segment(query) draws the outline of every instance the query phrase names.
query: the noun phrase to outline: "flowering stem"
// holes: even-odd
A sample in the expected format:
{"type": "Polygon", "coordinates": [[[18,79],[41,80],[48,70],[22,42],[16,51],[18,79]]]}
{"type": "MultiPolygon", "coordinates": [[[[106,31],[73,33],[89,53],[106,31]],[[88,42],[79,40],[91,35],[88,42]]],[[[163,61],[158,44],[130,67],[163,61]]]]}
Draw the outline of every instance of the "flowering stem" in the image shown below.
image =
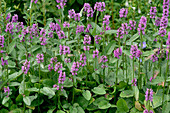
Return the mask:
{"type": "Polygon", "coordinates": [[[138,73],[139,85],[139,90],[141,88],[141,84],[140,73],[140,56],[139,59],[139,66],[138,73]]]}
{"type": "MultiPolygon", "coordinates": [[[[23,74],[23,88],[24,92],[23,93],[23,97],[25,94],[25,74],[23,74]]],[[[23,103],[24,108],[23,112],[25,113],[25,103],[23,103]]]]}
{"type": "Polygon", "coordinates": [[[134,56],[133,58],[133,81],[134,79],[134,56]]]}
{"type": "Polygon", "coordinates": [[[75,85],[74,80],[74,76],[72,76],[73,84],[73,88],[72,101],[72,105],[74,102],[74,88],[75,87],[74,83],[75,85]]]}
{"type": "Polygon", "coordinates": [[[45,0],[43,0],[43,11],[44,9],[43,13],[44,21],[44,27],[46,24],[46,17],[45,12],[46,14],[45,4],[45,0]]]}
{"type": "Polygon", "coordinates": [[[164,101],[164,96],[165,90],[166,82],[168,75],[169,67],[168,63],[169,65],[169,58],[170,52],[168,50],[168,56],[166,69],[166,74],[164,80],[165,80],[164,83],[163,92],[162,101],[162,105],[164,101]]]}
{"type": "Polygon", "coordinates": [[[118,61],[117,59],[117,63],[116,76],[116,85],[117,87],[118,77],[117,79],[118,71],[118,61]]]}
{"type": "Polygon", "coordinates": [[[38,99],[38,113],[42,111],[40,111],[40,105],[39,107],[40,103],[40,62],[39,64],[39,86],[38,99]]]}

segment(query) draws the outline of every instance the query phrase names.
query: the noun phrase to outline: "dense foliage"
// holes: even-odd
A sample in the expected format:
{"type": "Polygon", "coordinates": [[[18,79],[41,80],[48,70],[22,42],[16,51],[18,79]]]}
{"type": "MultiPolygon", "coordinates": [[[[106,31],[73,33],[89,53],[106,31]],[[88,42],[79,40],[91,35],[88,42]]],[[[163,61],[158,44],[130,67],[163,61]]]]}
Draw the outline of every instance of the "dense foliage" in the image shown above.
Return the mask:
{"type": "Polygon", "coordinates": [[[0,113],[32,113],[36,112],[51,113],[138,113],[169,113],[170,101],[169,97],[170,79],[169,65],[170,53],[170,32],[169,4],[169,0],[140,0],[103,0],[101,1],[93,0],[28,0],[22,1],[18,0],[10,2],[10,1],[0,0],[0,7],[0,73],[0,113]]]}

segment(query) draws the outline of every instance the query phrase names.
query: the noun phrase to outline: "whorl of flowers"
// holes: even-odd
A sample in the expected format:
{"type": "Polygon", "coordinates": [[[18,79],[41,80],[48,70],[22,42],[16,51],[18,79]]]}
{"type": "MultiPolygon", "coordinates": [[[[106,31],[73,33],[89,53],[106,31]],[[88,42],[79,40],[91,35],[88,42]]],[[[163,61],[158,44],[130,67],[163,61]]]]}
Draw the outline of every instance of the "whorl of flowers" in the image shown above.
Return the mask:
{"type": "Polygon", "coordinates": [[[147,91],[145,93],[145,100],[147,101],[151,101],[152,103],[153,99],[153,90],[152,89],[148,89],[147,87],[147,91]]]}
{"type": "Polygon", "coordinates": [[[55,6],[58,8],[59,9],[63,9],[66,4],[67,0],[57,0],[55,1],[59,4],[55,6]]]}
{"type": "Polygon", "coordinates": [[[138,25],[137,31],[138,30],[140,36],[141,31],[144,36],[145,32],[146,31],[144,31],[146,27],[147,19],[146,17],[142,16],[138,25]]]}
{"type": "Polygon", "coordinates": [[[94,10],[100,11],[101,12],[105,11],[105,2],[96,2],[95,7],[94,5],[94,10]]]}
{"type": "Polygon", "coordinates": [[[122,8],[121,10],[120,8],[119,14],[120,18],[127,17],[128,11],[128,9],[126,8],[122,8]]]}
{"type": "Polygon", "coordinates": [[[25,74],[27,74],[30,67],[30,60],[29,62],[26,58],[26,60],[23,64],[22,68],[22,72],[25,74]]]}
{"type": "Polygon", "coordinates": [[[142,54],[142,52],[138,49],[137,45],[131,45],[131,50],[130,51],[131,55],[130,57],[132,60],[135,56],[135,58],[139,58],[142,54]]]}

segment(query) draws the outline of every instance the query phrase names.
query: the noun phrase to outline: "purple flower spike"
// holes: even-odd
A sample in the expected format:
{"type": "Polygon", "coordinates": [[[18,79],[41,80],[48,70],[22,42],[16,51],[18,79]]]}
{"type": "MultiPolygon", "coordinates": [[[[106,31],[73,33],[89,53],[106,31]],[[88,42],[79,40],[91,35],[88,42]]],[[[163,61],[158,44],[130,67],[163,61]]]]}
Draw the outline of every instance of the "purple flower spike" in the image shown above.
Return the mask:
{"type": "Polygon", "coordinates": [[[83,68],[86,64],[86,60],[87,60],[85,53],[84,53],[80,55],[80,64],[83,68]],[[82,62],[81,63],[81,61],[82,61],[82,62]]]}
{"type": "Polygon", "coordinates": [[[75,13],[74,9],[72,9],[68,11],[69,17],[70,18],[74,18],[75,13]]]}
{"type": "Polygon", "coordinates": [[[76,32],[76,34],[83,32],[84,32],[84,26],[81,26],[77,25],[76,32]]]}
{"type": "Polygon", "coordinates": [[[168,18],[166,17],[162,17],[160,22],[160,26],[164,28],[167,28],[168,24],[168,18]]]}
{"type": "Polygon", "coordinates": [[[140,33],[141,31],[144,36],[145,32],[146,31],[144,31],[146,27],[147,19],[146,17],[142,16],[139,23],[137,30],[138,30],[140,36],[140,33]]]}
{"type": "Polygon", "coordinates": [[[97,57],[98,59],[99,55],[99,51],[98,50],[94,50],[96,51],[93,51],[93,58],[96,58],[97,57]]]}
{"type": "Polygon", "coordinates": [[[37,59],[37,63],[45,62],[44,61],[44,55],[42,54],[37,54],[36,58],[37,57],[36,61],[37,59]]]}
{"type": "Polygon", "coordinates": [[[160,26],[160,22],[161,20],[158,16],[155,21],[155,25],[158,26],[160,26]]]}
{"type": "Polygon", "coordinates": [[[80,63],[78,62],[73,62],[71,69],[72,76],[73,75],[77,75],[77,70],[78,72],[79,68],[80,63]]]}
{"type": "Polygon", "coordinates": [[[119,59],[121,57],[118,57],[122,55],[122,49],[120,48],[116,48],[118,49],[114,50],[114,57],[117,57],[119,59]]]}
{"type": "Polygon", "coordinates": [[[27,74],[30,67],[30,60],[29,62],[26,58],[26,60],[23,64],[22,68],[22,72],[25,74],[27,74]]]}
{"type": "Polygon", "coordinates": [[[3,48],[4,46],[4,36],[1,36],[0,34],[0,47],[3,48]]]}
{"type": "Polygon", "coordinates": [[[12,18],[12,22],[17,22],[18,20],[18,15],[16,13],[12,18]]]}
{"type": "Polygon", "coordinates": [[[122,8],[121,10],[120,8],[119,14],[120,18],[127,17],[128,11],[128,9],[122,8]]]}
{"type": "Polygon", "coordinates": [[[166,34],[166,29],[164,27],[160,27],[159,29],[159,33],[158,34],[162,37],[164,37],[166,34]]]}
{"type": "Polygon", "coordinates": [[[4,87],[4,93],[8,93],[7,96],[8,98],[10,91],[9,87],[4,87]]]}
{"type": "Polygon", "coordinates": [[[91,37],[89,35],[85,35],[83,43],[85,45],[90,45],[91,41],[91,37]]]}
{"type": "Polygon", "coordinates": [[[94,5],[94,10],[100,11],[101,12],[105,11],[105,2],[96,2],[95,7],[94,5]]]}
{"type": "Polygon", "coordinates": [[[129,26],[130,24],[129,29],[131,30],[135,30],[136,28],[136,21],[132,20],[129,20],[129,26]]]}
{"type": "Polygon", "coordinates": [[[148,89],[147,87],[147,91],[145,93],[145,100],[147,101],[151,101],[152,103],[153,99],[153,90],[152,89],[148,89]]]}
{"type": "Polygon", "coordinates": [[[95,39],[96,44],[99,44],[99,42],[101,39],[101,38],[98,34],[97,36],[96,34],[95,39]]]}
{"type": "Polygon", "coordinates": [[[134,58],[132,57],[139,58],[142,54],[142,52],[138,49],[137,45],[131,45],[131,48],[130,53],[133,54],[129,57],[132,59],[134,58]]]}
{"type": "Polygon", "coordinates": [[[59,74],[60,70],[61,68],[62,70],[62,65],[59,61],[55,66],[55,67],[54,71],[58,71],[59,74]]]}
{"type": "Polygon", "coordinates": [[[150,10],[150,18],[153,18],[154,19],[157,11],[156,8],[157,7],[151,7],[150,10]]]}
{"type": "Polygon", "coordinates": [[[8,65],[8,61],[3,59],[3,57],[1,57],[1,63],[2,61],[1,65],[4,66],[5,64],[8,65]]]}
{"type": "Polygon", "coordinates": [[[135,78],[133,80],[132,78],[131,84],[132,82],[132,86],[137,86],[137,79],[135,78]]]}
{"type": "Polygon", "coordinates": [[[102,55],[100,61],[101,62],[105,63],[106,62],[108,61],[107,56],[102,55]]]}

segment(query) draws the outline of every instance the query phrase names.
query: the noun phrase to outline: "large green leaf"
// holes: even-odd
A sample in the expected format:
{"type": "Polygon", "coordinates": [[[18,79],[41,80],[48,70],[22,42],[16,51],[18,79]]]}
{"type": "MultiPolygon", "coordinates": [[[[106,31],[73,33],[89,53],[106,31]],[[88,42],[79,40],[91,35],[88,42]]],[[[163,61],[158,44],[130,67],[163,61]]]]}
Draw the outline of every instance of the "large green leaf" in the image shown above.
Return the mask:
{"type": "Polygon", "coordinates": [[[29,106],[31,105],[31,101],[29,97],[27,96],[23,98],[24,103],[29,106]]]}
{"type": "Polygon", "coordinates": [[[99,102],[98,105],[99,109],[107,109],[111,107],[111,105],[108,101],[104,100],[103,100],[99,102]]]}
{"type": "Polygon", "coordinates": [[[82,95],[83,95],[86,100],[90,100],[91,98],[91,94],[89,90],[84,91],[86,90],[84,90],[82,95]]]}
{"type": "Polygon", "coordinates": [[[4,105],[10,98],[5,96],[2,101],[2,105],[4,105]]]}
{"type": "Polygon", "coordinates": [[[9,45],[9,54],[12,52],[16,44],[16,40],[13,40],[9,45]]]}
{"type": "Polygon", "coordinates": [[[47,87],[43,87],[40,91],[42,94],[46,95],[50,98],[52,98],[55,94],[55,93],[51,88],[47,87]]]}
{"type": "Polygon", "coordinates": [[[122,91],[120,94],[120,97],[124,97],[128,98],[129,97],[133,97],[133,91],[131,90],[124,90],[126,91],[122,91]]]}
{"type": "Polygon", "coordinates": [[[121,113],[126,113],[130,110],[129,109],[125,100],[123,99],[119,99],[117,102],[117,110],[121,113]]]}
{"type": "Polygon", "coordinates": [[[106,94],[106,92],[104,88],[96,87],[93,89],[92,90],[93,92],[98,95],[102,95],[106,94]]]}
{"type": "Polygon", "coordinates": [[[162,113],[170,113],[170,102],[166,102],[163,104],[162,113]]]}

